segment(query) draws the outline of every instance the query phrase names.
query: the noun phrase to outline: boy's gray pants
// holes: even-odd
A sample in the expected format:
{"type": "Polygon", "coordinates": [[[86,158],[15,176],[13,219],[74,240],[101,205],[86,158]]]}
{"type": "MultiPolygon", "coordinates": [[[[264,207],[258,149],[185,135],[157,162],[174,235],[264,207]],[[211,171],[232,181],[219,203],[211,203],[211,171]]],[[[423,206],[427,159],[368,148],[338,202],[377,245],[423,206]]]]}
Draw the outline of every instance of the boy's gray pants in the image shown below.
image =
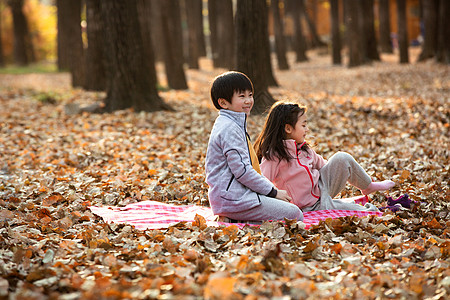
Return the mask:
{"type": "Polygon", "coordinates": [[[364,206],[354,203],[344,202],[337,199],[333,200],[334,197],[345,188],[347,182],[360,189],[366,189],[372,181],[371,177],[364,170],[355,160],[350,154],[343,152],[338,152],[330,158],[325,166],[320,170],[319,187],[321,194],[320,199],[312,206],[302,208],[302,211],[331,210],[346,210],[369,211],[379,211],[373,204],[368,203],[364,206]]]}
{"type": "Polygon", "coordinates": [[[261,201],[260,205],[245,211],[231,213],[226,217],[236,220],[266,221],[271,220],[284,220],[284,218],[289,219],[296,219],[299,221],[303,221],[303,214],[301,210],[294,204],[285,201],[272,198],[263,195],[259,195],[261,201]]]}

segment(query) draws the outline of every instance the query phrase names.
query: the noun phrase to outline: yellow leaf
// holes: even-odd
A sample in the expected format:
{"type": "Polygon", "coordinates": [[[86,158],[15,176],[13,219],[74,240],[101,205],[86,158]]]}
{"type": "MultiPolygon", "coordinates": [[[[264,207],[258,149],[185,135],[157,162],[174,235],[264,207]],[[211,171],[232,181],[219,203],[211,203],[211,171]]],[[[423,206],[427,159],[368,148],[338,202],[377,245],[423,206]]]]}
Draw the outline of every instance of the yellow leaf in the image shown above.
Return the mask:
{"type": "Polygon", "coordinates": [[[236,293],[233,291],[234,285],[236,281],[236,278],[227,277],[225,278],[214,278],[209,280],[205,288],[204,293],[204,299],[233,299],[236,297],[236,293]]]}
{"type": "Polygon", "coordinates": [[[407,179],[410,175],[410,172],[407,170],[403,170],[401,174],[401,178],[403,179],[407,179]]]}

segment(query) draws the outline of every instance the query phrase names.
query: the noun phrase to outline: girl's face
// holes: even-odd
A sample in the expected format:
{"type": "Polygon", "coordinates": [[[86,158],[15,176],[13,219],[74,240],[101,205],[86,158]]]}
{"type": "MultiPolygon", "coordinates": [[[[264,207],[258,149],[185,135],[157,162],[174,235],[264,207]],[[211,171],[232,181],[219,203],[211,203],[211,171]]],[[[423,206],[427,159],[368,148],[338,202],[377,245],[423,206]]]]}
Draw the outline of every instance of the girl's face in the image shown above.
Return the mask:
{"type": "Polygon", "coordinates": [[[291,139],[295,140],[297,144],[301,144],[305,141],[306,133],[310,131],[307,125],[307,118],[306,113],[299,113],[297,121],[295,125],[295,126],[288,124],[285,125],[285,128],[287,139],[291,139]]]}
{"type": "Polygon", "coordinates": [[[241,92],[235,91],[231,99],[231,103],[221,98],[219,100],[219,104],[220,104],[222,108],[237,112],[244,112],[249,116],[254,103],[253,94],[251,90],[248,90],[244,91],[239,91],[241,92]]]}

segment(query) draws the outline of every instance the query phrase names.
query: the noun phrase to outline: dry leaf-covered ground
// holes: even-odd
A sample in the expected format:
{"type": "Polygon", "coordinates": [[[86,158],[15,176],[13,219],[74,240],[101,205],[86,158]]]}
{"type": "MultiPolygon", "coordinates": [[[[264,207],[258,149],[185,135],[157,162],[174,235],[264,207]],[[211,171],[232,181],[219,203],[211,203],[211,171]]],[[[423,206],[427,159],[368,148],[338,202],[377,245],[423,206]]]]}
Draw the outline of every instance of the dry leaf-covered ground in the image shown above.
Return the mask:
{"type": "MultiPolygon", "coordinates": [[[[275,71],[280,87],[270,89],[277,99],[299,100],[309,106],[310,135],[317,151],[327,157],[338,151],[348,151],[377,179],[393,178],[398,184],[389,194],[376,193],[372,198],[375,205],[384,206],[387,195],[395,197],[407,192],[418,203],[413,209],[386,213],[381,217],[360,218],[350,217],[327,221],[306,231],[294,223],[266,223],[259,227],[206,227],[200,218],[193,224],[179,224],[166,230],[139,231],[129,226],[106,224],[88,210],[89,205],[122,205],[148,199],[181,204],[192,203],[208,206],[203,165],[209,131],[217,114],[209,103],[208,94],[209,82],[223,70],[215,70],[204,60],[200,71],[187,70],[189,91],[161,91],[161,95],[177,112],[137,113],[127,110],[105,115],[87,114],[66,116],[63,106],[68,103],[88,104],[102,98],[102,94],[70,89],[70,77],[66,74],[0,75],[0,255],[0,299],[354,299],[448,299],[450,292],[449,138],[450,68],[430,62],[399,66],[394,56],[383,56],[383,62],[352,69],[331,65],[329,57],[310,52],[310,62],[292,65],[291,71],[275,71]]],[[[251,136],[256,136],[264,117],[254,116],[249,121],[251,136]]],[[[356,195],[358,191],[349,186],[340,196],[356,195]]]]}

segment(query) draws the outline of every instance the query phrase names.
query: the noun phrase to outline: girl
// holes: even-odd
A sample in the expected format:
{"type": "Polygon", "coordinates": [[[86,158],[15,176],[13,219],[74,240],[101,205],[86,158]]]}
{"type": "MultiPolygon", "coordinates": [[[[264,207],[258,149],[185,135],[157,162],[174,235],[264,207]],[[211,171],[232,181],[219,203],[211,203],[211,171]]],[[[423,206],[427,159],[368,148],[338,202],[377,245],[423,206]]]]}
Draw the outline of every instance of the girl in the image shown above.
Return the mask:
{"type": "Polygon", "coordinates": [[[388,180],[380,182],[372,182],[371,178],[349,153],[339,152],[334,155],[327,161],[312,149],[305,140],[306,135],[309,130],[307,124],[306,108],[295,103],[277,102],[271,108],[262,131],[256,141],[255,146],[258,157],[261,161],[261,170],[264,176],[273,182],[277,188],[286,190],[291,197],[293,203],[304,211],[327,210],[333,209],[338,210],[379,211],[373,204],[367,203],[363,206],[352,202],[347,202],[332,199],[345,187],[347,182],[360,189],[365,196],[376,191],[388,190],[396,184],[392,181],[388,180]]]}

